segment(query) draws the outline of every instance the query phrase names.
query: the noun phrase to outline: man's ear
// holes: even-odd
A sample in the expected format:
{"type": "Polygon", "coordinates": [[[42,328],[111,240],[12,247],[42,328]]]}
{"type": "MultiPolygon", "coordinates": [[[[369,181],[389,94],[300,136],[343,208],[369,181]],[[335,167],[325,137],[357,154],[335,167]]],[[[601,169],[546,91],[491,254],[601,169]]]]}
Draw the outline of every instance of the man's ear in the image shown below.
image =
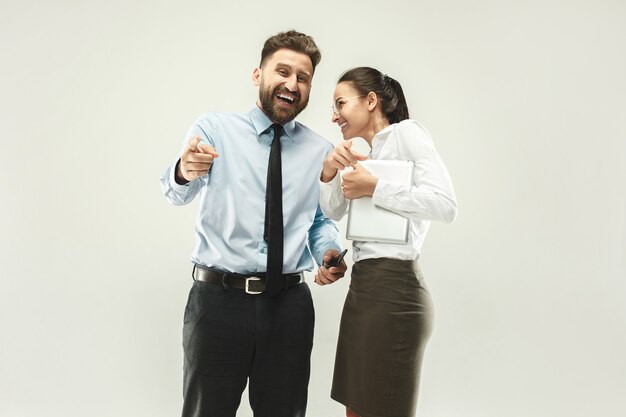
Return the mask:
{"type": "Polygon", "coordinates": [[[253,83],[255,86],[259,86],[261,82],[261,69],[260,67],[256,67],[253,71],[252,78],[253,83]]]}

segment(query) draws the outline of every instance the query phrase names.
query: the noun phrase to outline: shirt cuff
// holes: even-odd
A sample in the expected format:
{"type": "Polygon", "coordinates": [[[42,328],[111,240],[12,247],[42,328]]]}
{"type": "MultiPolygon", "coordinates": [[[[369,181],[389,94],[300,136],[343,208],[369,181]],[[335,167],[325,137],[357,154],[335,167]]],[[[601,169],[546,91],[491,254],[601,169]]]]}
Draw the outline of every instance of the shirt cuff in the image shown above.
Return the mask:
{"type": "Polygon", "coordinates": [[[328,191],[332,191],[336,189],[341,189],[341,176],[339,171],[337,171],[336,175],[328,182],[323,182],[320,178],[319,180],[320,188],[321,188],[328,191]]]}
{"type": "Polygon", "coordinates": [[[329,242],[329,243],[325,245],[323,249],[322,248],[316,249],[314,254],[314,258],[318,265],[318,266],[322,266],[323,264],[323,257],[325,253],[329,250],[336,250],[337,252],[341,252],[342,250],[341,246],[338,245],[333,242],[329,242]]]}
{"type": "Polygon", "coordinates": [[[376,187],[372,196],[372,201],[374,205],[381,206],[389,206],[395,192],[394,188],[392,184],[386,181],[379,179],[377,183],[376,187]]]}
{"type": "Polygon", "coordinates": [[[170,179],[170,183],[172,187],[175,191],[181,191],[186,192],[186,191],[189,187],[191,183],[191,181],[186,183],[182,185],[177,183],[175,178],[176,168],[178,161],[171,167],[169,175],[170,179]]]}

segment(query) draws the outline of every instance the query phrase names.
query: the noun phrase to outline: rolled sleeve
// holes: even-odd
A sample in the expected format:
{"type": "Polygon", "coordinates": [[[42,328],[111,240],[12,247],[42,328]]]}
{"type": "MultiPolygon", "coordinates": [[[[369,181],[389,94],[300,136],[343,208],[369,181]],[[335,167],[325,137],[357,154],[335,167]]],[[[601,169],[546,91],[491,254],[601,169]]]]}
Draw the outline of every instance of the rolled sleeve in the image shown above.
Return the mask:
{"type": "Polygon", "coordinates": [[[318,265],[322,265],[323,261],[323,255],[329,250],[333,249],[341,252],[341,246],[339,242],[339,234],[337,225],[332,219],[325,217],[320,207],[318,207],[314,221],[309,232],[309,243],[311,250],[313,256],[318,265]]]}

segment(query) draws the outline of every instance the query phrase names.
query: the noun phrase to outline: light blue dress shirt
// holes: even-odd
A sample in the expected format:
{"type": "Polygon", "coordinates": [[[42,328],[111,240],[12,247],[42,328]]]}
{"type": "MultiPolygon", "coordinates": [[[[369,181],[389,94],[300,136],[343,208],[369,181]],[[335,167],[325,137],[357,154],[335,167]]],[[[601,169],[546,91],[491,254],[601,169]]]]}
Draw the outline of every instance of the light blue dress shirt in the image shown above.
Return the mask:
{"type": "MultiPolygon", "coordinates": [[[[269,154],[273,136],[272,121],[255,105],[249,113],[207,113],[199,117],[190,129],[182,147],[194,136],[200,136],[202,143],[207,143],[215,148],[219,155],[215,160],[208,175],[184,185],[177,184],[174,178],[176,161],[162,174],[161,183],[165,198],[175,205],[188,204],[200,193],[200,205],[196,225],[196,244],[191,257],[192,262],[221,270],[238,273],[266,272],[267,244],[263,238],[265,215],[265,194],[269,154]]],[[[305,126],[295,121],[285,124],[281,142],[283,186],[284,250],[283,273],[291,273],[314,269],[313,257],[318,264],[322,264],[322,256],[329,249],[340,250],[337,224],[324,216],[319,206],[319,176],[324,158],[333,148],[332,144],[305,126]]]]}

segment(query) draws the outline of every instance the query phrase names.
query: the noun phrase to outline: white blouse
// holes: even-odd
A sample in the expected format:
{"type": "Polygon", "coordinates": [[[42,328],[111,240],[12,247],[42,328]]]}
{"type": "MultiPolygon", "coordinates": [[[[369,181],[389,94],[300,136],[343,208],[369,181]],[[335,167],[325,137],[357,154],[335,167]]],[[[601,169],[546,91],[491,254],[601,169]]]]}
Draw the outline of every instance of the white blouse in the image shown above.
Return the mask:
{"type": "MultiPolygon", "coordinates": [[[[353,241],[353,257],[354,263],[365,259],[385,257],[412,261],[418,257],[432,219],[449,223],[454,221],[457,215],[457,202],[449,174],[436,150],[430,135],[416,120],[404,120],[387,127],[375,135],[372,141],[371,159],[388,160],[403,160],[414,161],[415,167],[412,186],[397,185],[379,180],[371,200],[376,205],[392,211],[410,220],[409,238],[407,244],[399,244],[353,241]]],[[[320,182],[320,205],[325,215],[335,220],[339,220],[347,213],[348,203],[342,192],[340,175],[336,175],[329,183],[320,182]]]]}

